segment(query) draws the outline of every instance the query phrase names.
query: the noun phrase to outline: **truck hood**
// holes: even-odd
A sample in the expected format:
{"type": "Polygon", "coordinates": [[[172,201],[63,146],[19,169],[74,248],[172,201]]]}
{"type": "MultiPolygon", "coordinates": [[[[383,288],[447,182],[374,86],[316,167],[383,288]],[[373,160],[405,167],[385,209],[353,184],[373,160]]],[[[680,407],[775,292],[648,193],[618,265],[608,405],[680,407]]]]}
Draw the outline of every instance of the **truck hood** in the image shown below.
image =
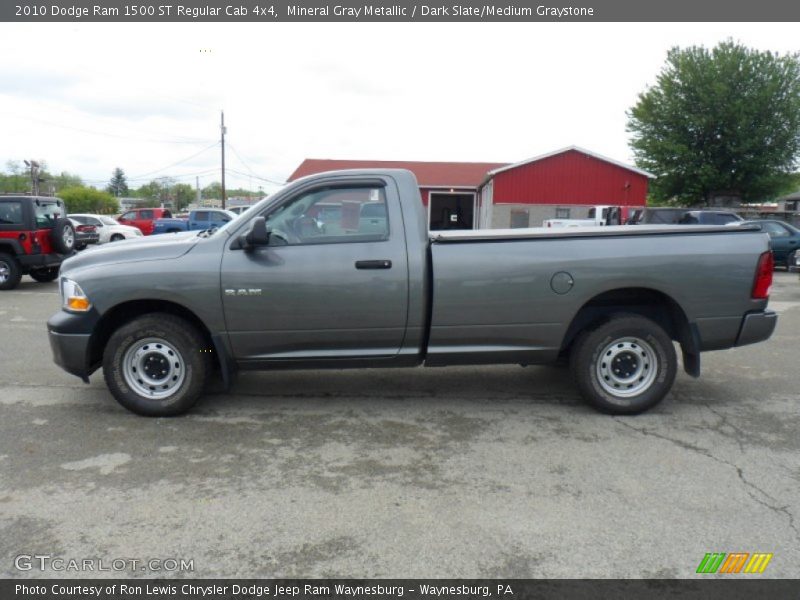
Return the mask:
{"type": "Polygon", "coordinates": [[[108,243],[98,247],[85,250],[68,259],[62,264],[61,273],[82,268],[126,262],[174,259],[179,257],[191,250],[200,239],[195,231],[172,234],[164,234],[108,243]]]}

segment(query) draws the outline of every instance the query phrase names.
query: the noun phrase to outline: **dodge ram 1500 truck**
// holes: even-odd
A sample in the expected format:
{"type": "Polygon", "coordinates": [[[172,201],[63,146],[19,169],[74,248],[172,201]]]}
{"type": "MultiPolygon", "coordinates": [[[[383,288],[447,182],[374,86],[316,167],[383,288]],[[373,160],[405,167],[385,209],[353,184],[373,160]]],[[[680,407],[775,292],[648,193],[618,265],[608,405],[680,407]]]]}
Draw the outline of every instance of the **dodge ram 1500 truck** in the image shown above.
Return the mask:
{"type": "Polygon", "coordinates": [[[568,360],[579,391],[596,409],[615,414],[635,414],[656,405],[671,388],[678,366],[674,342],[680,344],[684,368],[692,377],[700,374],[700,353],[763,341],[773,333],[777,318],[767,307],[773,265],[767,235],[746,227],[658,226],[429,232],[415,177],[405,170],[356,170],[319,174],[296,181],[219,229],[120,242],[71,258],[62,265],[60,280],[63,309],[48,320],[49,337],[56,364],[85,380],[102,365],[109,390],[124,407],[143,415],[162,416],[180,414],[194,405],[215,368],[228,385],[239,369],[402,367],[505,363],[544,364],[568,360]]]}

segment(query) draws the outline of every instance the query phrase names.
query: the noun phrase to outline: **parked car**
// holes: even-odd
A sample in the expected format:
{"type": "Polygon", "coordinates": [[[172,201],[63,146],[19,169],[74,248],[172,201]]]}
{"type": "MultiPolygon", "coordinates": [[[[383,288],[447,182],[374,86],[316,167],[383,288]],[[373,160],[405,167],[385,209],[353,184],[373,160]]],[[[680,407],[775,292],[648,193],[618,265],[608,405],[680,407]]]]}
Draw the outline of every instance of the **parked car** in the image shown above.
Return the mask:
{"type": "Polygon", "coordinates": [[[165,218],[157,219],[154,223],[152,234],[170,233],[174,233],[183,231],[204,230],[222,226],[234,219],[236,215],[227,210],[217,209],[204,209],[191,211],[186,219],[180,218],[165,218]]]}
{"type": "Polygon", "coordinates": [[[120,241],[124,239],[130,239],[143,236],[142,232],[136,227],[121,224],[114,218],[106,215],[86,214],[72,214],[68,216],[73,220],[77,221],[85,225],[90,225],[95,227],[99,236],[99,243],[102,244],[115,241],[120,241]]]}
{"type": "Polygon", "coordinates": [[[793,269],[796,263],[797,251],[800,246],[800,229],[780,220],[767,219],[769,220],[751,220],[745,221],[741,224],[755,225],[761,230],[769,235],[770,241],[770,245],[774,255],[776,265],[785,266],[787,270],[793,269]]]}
{"type": "Polygon", "coordinates": [[[0,290],[14,289],[20,282],[22,275],[27,274],[41,283],[57,279],[61,262],[75,252],[75,228],[66,216],[66,208],[60,199],[52,197],[41,197],[17,195],[0,196],[0,290]]]}
{"type": "Polygon", "coordinates": [[[146,236],[152,234],[155,220],[162,218],[172,218],[172,214],[170,210],[162,208],[140,208],[128,211],[123,214],[117,219],[120,224],[136,227],[146,236]]]}
{"type": "Polygon", "coordinates": [[[62,267],[62,309],[47,322],[55,363],[85,381],[101,364],[111,393],[125,408],[142,415],[163,416],[184,413],[195,404],[215,366],[229,385],[237,369],[395,367],[489,364],[550,364],[568,357],[580,394],[600,411],[634,415],[656,405],[669,392],[679,367],[673,341],[680,343],[685,371],[700,376],[700,352],[750,344],[770,338],[778,317],[766,308],[774,269],[766,235],[741,227],[624,227],[456,231],[429,232],[415,175],[405,170],[365,169],[317,174],[297,180],[218,230],[154,237],[135,244],[111,244],[69,259],[62,267]],[[341,203],[344,226],[305,227],[319,203],[341,203]],[[384,204],[387,218],[361,230],[358,206],[370,201],[384,204]]]}
{"type": "Polygon", "coordinates": [[[93,244],[97,244],[99,240],[99,234],[95,226],[91,225],[85,224],[71,217],[68,217],[75,230],[75,250],[82,250],[93,244]]]}
{"type": "Polygon", "coordinates": [[[641,210],[636,210],[627,222],[628,225],[651,224],[649,225],[664,224],[720,225],[722,225],[737,221],[743,221],[743,218],[734,212],[723,210],[696,210],[684,208],[666,207],[654,207],[641,210]]]}

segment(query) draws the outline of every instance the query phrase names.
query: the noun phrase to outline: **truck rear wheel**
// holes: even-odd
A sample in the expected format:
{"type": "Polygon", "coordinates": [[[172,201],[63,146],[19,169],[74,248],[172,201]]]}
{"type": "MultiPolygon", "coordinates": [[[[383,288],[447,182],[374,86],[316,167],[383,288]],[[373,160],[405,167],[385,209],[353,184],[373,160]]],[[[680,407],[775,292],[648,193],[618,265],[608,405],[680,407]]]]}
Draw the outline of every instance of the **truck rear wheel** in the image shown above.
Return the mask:
{"type": "Polygon", "coordinates": [[[587,402],[600,411],[612,414],[635,414],[640,413],[658,404],[671,389],[677,370],[677,358],[672,341],[660,326],[649,319],[633,314],[618,314],[599,326],[581,334],[574,344],[571,355],[570,368],[582,395],[587,402]]]}
{"type": "Polygon", "coordinates": [[[103,366],[105,380],[111,392],[121,405],[135,413],[145,416],[173,416],[187,412],[198,400],[204,389],[207,375],[211,367],[207,344],[198,330],[189,322],[173,315],[164,313],[153,313],[134,319],[113,333],[104,351],[103,366]]]}

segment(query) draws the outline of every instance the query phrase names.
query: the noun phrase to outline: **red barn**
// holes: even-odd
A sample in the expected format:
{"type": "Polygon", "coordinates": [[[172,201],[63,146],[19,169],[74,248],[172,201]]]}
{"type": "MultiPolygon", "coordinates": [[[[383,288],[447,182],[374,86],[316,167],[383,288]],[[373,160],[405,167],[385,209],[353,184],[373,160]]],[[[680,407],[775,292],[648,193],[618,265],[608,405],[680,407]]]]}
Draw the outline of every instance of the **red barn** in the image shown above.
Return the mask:
{"type": "Polygon", "coordinates": [[[553,218],[586,218],[590,206],[601,205],[640,207],[645,206],[649,179],[653,174],[575,146],[571,146],[560,150],[492,170],[480,187],[480,211],[479,225],[484,228],[530,227],[541,226],[543,220],[553,218]]]}
{"type": "Polygon", "coordinates": [[[586,218],[589,207],[594,205],[645,206],[649,173],[573,146],[517,163],[485,163],[306,159],[290,176],[289,181],[308,175],[331,170],[362,168],[401,168],[413,171],[419,183],[422,201],[428,208],[429,225],[432,230],[455,229],[526,227],[541,226],[543,220],[550,218],[586,218]]]}

